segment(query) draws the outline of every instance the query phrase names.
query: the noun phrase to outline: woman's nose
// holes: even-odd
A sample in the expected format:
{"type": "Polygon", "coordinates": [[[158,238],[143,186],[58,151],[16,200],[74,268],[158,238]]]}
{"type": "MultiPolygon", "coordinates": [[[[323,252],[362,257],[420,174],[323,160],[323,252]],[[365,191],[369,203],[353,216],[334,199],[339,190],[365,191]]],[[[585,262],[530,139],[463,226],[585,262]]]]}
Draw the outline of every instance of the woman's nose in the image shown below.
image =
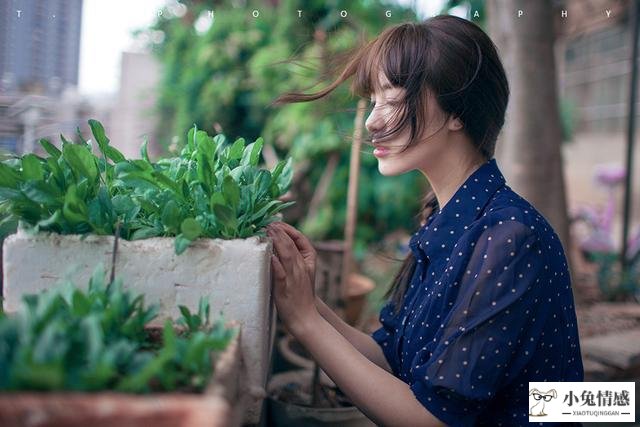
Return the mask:
{"type": "Polygon", "coordinates": [[[379,112],[374,108],[367,118],[365,122],[365,126],[368,132],[373,134],[379,132],[382,128],[382,121],[379,112]]]}

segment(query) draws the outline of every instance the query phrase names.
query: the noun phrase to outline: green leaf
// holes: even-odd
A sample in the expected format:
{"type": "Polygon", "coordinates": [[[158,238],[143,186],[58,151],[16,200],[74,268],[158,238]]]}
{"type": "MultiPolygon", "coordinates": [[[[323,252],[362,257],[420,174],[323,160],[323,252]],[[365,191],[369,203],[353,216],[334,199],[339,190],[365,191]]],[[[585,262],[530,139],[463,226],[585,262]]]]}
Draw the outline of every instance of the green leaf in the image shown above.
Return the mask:
{"type": "Polygon", "coordinates": [[[271,184],[271,179],[272,181],[271,175],[268,171],[264,170],[259,170],[256,180],[254,184],[255,190],[255,195],[256,199],[261,199],[268,196],[269,189],[271,184]]]}
{"type": "Polygon", "coordinates": [[[81,175],[88,178],[91,182],[95,181],[98,175],[98,170],[94,156],[90,153],[88,149],[80,145],[72,144],[65,144],[63,148],[63,157],[65,160],[76,174],[76,176],[81,175]]]}
{"type": "Polygon", "coordinates": [[[180,305],[179,308],[180,312],[186,323],[188,325],[190,324],[191,314],[188,308],[189,307],[183,306],[185,305],[180,305]]]}
{"type": "Polygon", "coordinates": [[[18,182],[22,180],[21,175],[16,171],[10,167],[5,164],[4,162],[0,162],[0,186],[12,188],[16,189],[18,185],[18,182]]]}
{"type": "Polygon", "coordinates": [[[250,158],[250,164],[253,166],[257,166],[259,161],[259,157],[261,153],[262,148],[264,144],[264,141],[262,137],[259,137],[253,144],[253,145],[250,158]]]}
{"type": "Polygon", "coordinates": [[[51,227],[59,222],[62,217],[62,213],[60,209],[58,209],[48,218],[38,221],[37,226],[44,229],[51,227]]]}
{"type": "Polygon", "coordinates": [[[288,160],[281,160],[276,165],[271,173],[272,175],[272,181],[276,182],[278,181],[281,174],[287,164],[288,160]]]}
{"type": "Polygon", "coordinates": [[[233,211],[229,207],[225,205],[215,204],[213,207],[214,215],[215,213],[217,219],[226,227],[230,229],[235,229],[237,226],[237,219],[233,211]]]}
{"type": "Polygon", "coordinates": [[[63,154],[60,150],[47,140],[45,139],[40,139],[39,142],[40,144],[47,153],[52,157],[57,160],[63,154]]]}
{"type": "Polygon", "coordinates": [[[156,183],[165,188],[169,189],[182,198],[183,198],[182,190],[176,182],[172,180],[161,172],[153,171],[152,176],[156,181],[156,183]]]}
{"type": "Polygon", "coordinates": [[[200,236],[202,232],[202,228],[198,221],[194,218],[186,218],[181,225],[181,231],[185,238],[189,240],[195,240],[200,236]]]}
{"type": "Polygon", "coordinates": [[[87,221],[87,207],[83,200],[79,199],[77,194],[76,185],[72,184],[69,188],[65,196],[63,208],[63,215],[70,223],[79,223],[87,221]]]}
{"type": "Polygon", "coordinates": [[[24,179],[31,180],[44,180],[44,171],[41,163],[41,159],[37,156],[33,154],[27,154],[22,157],[22,163],[23,175],[24,179]]]}
{"type": "Polygon", "coordinates": [[[179,234],[175,239],[175,253],[178,255],[182,254],[187,248],[191,243],[191,240],[188,239],[181,234],[179,234]]]}
{"type": "Polygon", "coordinates": [[[225,203],[225,199],[222,193],[220,192],[215,192],[217,193],[213,193],[210,199],[210,210],[213,211],[213,208],[215,204],[224,205],[225,203]]]}
{"type": "Polygon", "coordinates": [[[110,159],[115,163],[122,162],[126,161],[125,156],[118,150],[114,147],[110,145],[105,147],[105,151],[106,157],[110,159]]]}
{"type": "MultiPolygon", "coordinates": [[[[0,199],[4,199],[18,201],[23,200],[25,196],[20,190],[11,189],[11,188],[0,187],[0,199]]],[[[224,204],[224,200],[223,198],[223,202],[224,204]]]]}
{"type": "Polygon", "coordinates": [[[121,195],[117,195],[110,200],[117,216],[122,216],[124,220],[124,223],[129,223],[133,221],[141,210],[141,206],[137,203],[130,197],[125,196],[121,195]]]}
{"type": "Polygon", "coordinates": [[[174,200],[170,200],[165,206],[162,212],[161,219],[163,224],[168,228],[176,233],[181,224],[181,213],[179,208],[177,204],[174,200]]]}
{"type": "Polygon", "coordinates": [[[206,146],[207,142],[211,139],[207,133],[208,132],[206,132],[202,130],[198,130],[195,135],[195,139],[194,144],[195,142],[194,150],[192,151],[203,151],[203,150],[206,146]]]}
{"type": "MultiPolygon", "coordinates": [[[[60,134],[60,138],[63,144],[63,147],[66,144],[72,144],[74,143],[70,141],[65,138],[63,134],[60,134]]],[[[79,129],[77,129],[77,130],[79,134],[79,129]]]]}
{"type": "Polygon", "coordinates": [[[284,194],[290,188],[292,177],[293,172],[292,167],[292,158],[288,158],[282,172],[276,181],[280,190],[280,194],[284,194]]]}
{"type": "Polygon", "coordinates": [[[148,147],[148,140],[145,134],[145,138],[143,144],[141,145],[140,152],[141,158],[145,161],[150,163],[147,147],[148,147]]]}
{"type": "Polygon", "coordinates": [[[72,295],[72,304],[73,314],[77,316],[84,316],[88,314],[92,305],[86,295],[82,292],[76,289],[72,295]]]}
{"type": "Polygon", "coordinates": [[[209,325],[209,320],[210,304],[208,299],[202,296],[199,299],[198,315],[204,320],[205,325],[209,325]]]}
{"type": "Polygon", "coordinates": [[[153,227],[144,227],[139,229],[138,229],[134,232],[133,232],[131,236],[131,240],[137,240],[149,238],[154,237],[156,237],[160,235],[160,231],[153,227]]]}
{"type": "Polygon", "coordinates": [[[100,151],[102,152],[105,157],[109,157],[106,152],[106,149],[109,144],[109,138],[107,138],[103,125],[98,121],[93,119],[89,119],[88,122],[91,129],[93,135],[99,146],[100,151]]]}
{"type": "Polygon", "coordinates": [[[223,181],[222,188],[222,192],[224,196],[226,202],[229,207],[234,211],[236,210],[240,199],[240,188],[234,179],[230,176],[226,176],[223,181]]]}
{"type": "Polygon", "coordinates": [[[28,198],[33,201],[40,204],[58,205],[62,202],[57,199],[62,196],[56,188],[47,184],[43,181],[30,181],[22,184],[21,189],[22,193],[28,198]]]}
{"type": "Polygon", "coordinates": [[[193,152],[195,150],[196,146],[196,142],[195,137],[196,139],[197,127],[195,123],[194,126],[188,131],[187,140],[187,147],[189,148],[189,152],[193,152]]]}
{"type": "Polygon", "coordinates": [[[203,153],[199,153],[197,159],[197,166],[198,180],[204,184],[207,192],[209,192],[213,186],[212,179],[214,176],[210,165],[206,155],[203,153]]]}
{"type": "Polygon", "coordinates": [[[84,138],[80,129],[78,125],[76,128],[76,135],[78,136],[78,140],[83,144],[86,146],[87,144],[88,146],[88,141],[84,138]]]}
{"type": "Polygon", "coordinates": [[[245,146],[245,140],[242,138],[238,138],[231,147],[229,151],[229,160],[237,160],[242,159],[245,146]]]}

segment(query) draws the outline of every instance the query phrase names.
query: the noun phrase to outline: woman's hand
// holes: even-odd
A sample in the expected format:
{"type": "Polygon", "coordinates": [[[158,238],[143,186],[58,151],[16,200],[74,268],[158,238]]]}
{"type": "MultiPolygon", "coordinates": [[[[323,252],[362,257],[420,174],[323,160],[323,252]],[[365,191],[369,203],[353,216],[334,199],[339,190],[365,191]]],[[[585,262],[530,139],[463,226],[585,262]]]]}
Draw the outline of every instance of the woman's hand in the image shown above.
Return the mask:
{"type": "Polygon", "coordinates": [[[284,324],[294,336],[304,331],[319,315],[315,302],[315,288],[314,283],[316,254],[307,238],[294,228],[283,223],[273,223],[267,226],[267,235],[272,239],[274,252],[271,259],[274,298],[279,315],[284,324]]]}
{"type": "Polygon", "coordinates": [[[296,246],[304,260],[311,282],[315,284],[316,265],[317,259],[317,254],[311,242],[305,235],[289,224],[282,222],[274,222],[269,226],[278,227],[281,229],[289,236],[296,246]]]}

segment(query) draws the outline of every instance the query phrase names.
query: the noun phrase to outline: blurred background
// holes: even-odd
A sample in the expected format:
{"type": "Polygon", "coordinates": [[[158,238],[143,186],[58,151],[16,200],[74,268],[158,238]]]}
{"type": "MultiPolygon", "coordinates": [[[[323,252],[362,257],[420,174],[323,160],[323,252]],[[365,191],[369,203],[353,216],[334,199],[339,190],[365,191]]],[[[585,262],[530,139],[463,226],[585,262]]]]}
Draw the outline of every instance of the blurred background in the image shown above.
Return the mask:
{"type": "MultiPolygon", "coordinates": [[[[270,167],[285,156],[293,156],[295,173],[289,198],[298,202],[285,212],[285,220],[300,229],[326,251],[329,265],[334,243],[344,241],[351,154],[357,100],[350,96],[346,84],[324,101],[273,108],[268,104],[285,91],[317,89],[333,80],[338,71],[328,59],[355,46],[361,38],[371,39],[385,27],[406,21],[418,21],[439,13],[449,13],[474,21],[488,32],[498,47],[510,81],[512,96],[495,157],[511,186],[531,202],[548,218],[562,239],[570,259],[587,379],[635,378],[640,368],[640,348],[630,348],[631,337],[640,338],[639,280],[640,262],[640,175],[638,150],[633,148],[636,112],[632,88],[634,3],[628,0],[481,1],[446,0],[420,1],[340,0],[198,1],[0,0],[0,149],[16,153],[39,152],[38,139],[45,138],[59,146],[60,133],[73,139],[78,131],[88,135],[88,118],[102,121],[113,144],[128,157],[138,157],[141,144],[148,137],[150,152],[155,159],[182,145],[192,124],[208,131],[251,140],[264,136],[263,162],[270,167]],[[624,364],[610,354],[627,354],[624,364]],[[516,11],[524,5],[527,13],[519,18],[516,11]]],[[[355,307],[352,322],[368,332],[375,330],[383,295],[406,254],[409,235],[416,226],[421,200],[429,185],[417,172],[397,177],[381,177],[369,146],[361,150],[352,252],[358,274],[347,285],[355,307]]]]}

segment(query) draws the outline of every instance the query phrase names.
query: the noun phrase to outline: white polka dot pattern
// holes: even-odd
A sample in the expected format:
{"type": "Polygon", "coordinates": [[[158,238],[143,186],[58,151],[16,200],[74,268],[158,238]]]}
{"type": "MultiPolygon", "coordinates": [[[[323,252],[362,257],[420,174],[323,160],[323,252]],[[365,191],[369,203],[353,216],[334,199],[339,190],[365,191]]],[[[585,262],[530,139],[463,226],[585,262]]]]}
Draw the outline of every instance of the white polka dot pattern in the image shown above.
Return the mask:
{"type": "Polygon", "coordinates": [[[491,159],[471,175],[442,210],[436,209],[421,228],[410,238],[410,248],[416,260],[416,267],[398,313],[389,302],[380,313],[381,328],[371,335],[380,345],[395,374],[410,385],[417,399],[434,415],[451,425],[478,425],[484,422],[506,425],[527,424],[528,381],[582,381],[584,376],[571,283],[564,251],[556,233],[541,214],[533,206],[507,186],[495,160],[491,159]]]}

